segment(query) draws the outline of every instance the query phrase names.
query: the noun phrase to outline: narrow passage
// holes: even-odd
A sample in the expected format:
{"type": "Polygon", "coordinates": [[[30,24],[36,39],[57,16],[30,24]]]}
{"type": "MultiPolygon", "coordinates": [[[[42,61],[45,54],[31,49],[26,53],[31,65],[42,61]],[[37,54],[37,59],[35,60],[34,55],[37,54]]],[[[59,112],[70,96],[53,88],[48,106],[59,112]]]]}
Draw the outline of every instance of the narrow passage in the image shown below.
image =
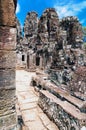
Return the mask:
{"type": "Polygon", "coordinates": [[[33,75],[34,77],[35,73],[33,72],[29,72],[22,70],[17,70],[16,73],[16,87],[17,103],[17,108],[16,106],[17,111],[17,115],[21,115],[23,120],[23,124],[24,123],[22,127],[23,127],[22,130],[58,130],[57,126],[51,121],[50,120],[43,112],[39,106],[37,104],[39,96],[39,95],[34,89],[31,85],[31,80],[33,75]]]}

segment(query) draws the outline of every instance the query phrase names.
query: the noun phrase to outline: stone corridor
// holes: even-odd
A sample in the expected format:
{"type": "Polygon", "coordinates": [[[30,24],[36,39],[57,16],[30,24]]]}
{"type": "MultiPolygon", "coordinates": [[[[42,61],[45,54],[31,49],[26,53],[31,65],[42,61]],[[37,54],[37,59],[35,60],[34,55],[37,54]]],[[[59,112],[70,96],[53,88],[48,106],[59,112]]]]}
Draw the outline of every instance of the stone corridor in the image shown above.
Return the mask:
{"type": "Polygon", "coordinates": [[[16,107],[17,111],[17,115],[22,117],[23,121],[23,123],[21,127],[23,127],[20,129],[25,130],[58,130],[57,126],[52,122],[50,120],[43,112],[39,106],[37,104],[39,95],[34,89],[31,85],[31,80],[33,75],[34,77],[35,73],[33,72],[29,72],[22,70],[17,70],[16,73],[16,87],[17,103],[16,107]]]}

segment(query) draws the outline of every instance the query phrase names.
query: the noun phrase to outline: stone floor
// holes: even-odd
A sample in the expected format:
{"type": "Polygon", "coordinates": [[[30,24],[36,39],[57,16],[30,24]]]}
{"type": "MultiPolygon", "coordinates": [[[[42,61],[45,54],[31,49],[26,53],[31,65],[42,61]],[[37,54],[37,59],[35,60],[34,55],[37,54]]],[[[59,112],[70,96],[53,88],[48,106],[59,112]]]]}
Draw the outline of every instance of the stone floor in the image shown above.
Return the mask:
{"type": "Polygon", "coordinates": [[[34,77],[35,73],[33,72],[29,72],[22,70],[17,70],[16,73],[16,93],[18,101],[17,104],[17,115],[21,115],[24,123],[24,125],[22,129],[23,130],[58,130],[57,126],[46,116],[41,109],[37,104],[39,96],[37,92],[36,93],[34,89],[31,85],[31,80],[33,75],[34,77]]]}

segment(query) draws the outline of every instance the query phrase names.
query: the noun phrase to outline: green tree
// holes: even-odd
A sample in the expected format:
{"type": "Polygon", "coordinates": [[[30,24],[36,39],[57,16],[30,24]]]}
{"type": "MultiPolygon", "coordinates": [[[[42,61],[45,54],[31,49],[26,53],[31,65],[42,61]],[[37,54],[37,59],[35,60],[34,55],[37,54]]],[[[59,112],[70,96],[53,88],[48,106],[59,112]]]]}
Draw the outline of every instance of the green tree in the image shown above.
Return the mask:
{"type": "Polygon", "coordinates": [[[86,35],[86,27],[81,28],[83,29],[83,33],[85,37],[86,35]]]}

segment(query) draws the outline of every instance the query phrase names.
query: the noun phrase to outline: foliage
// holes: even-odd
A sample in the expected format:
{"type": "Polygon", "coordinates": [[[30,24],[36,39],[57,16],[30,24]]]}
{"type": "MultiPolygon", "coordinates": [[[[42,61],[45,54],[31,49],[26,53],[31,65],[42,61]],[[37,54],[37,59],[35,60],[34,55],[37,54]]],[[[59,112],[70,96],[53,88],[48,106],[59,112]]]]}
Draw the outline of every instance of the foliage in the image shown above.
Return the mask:
{"type": "Polygon", "coordinates": [[[86,41],[84,44],[84,48],[86,49],[86,41]]]}
{"type": "Polygon", "coordinates": [[[86,36],[86,27],[81,28],[83,29],[84,36],[86,36]]]}

